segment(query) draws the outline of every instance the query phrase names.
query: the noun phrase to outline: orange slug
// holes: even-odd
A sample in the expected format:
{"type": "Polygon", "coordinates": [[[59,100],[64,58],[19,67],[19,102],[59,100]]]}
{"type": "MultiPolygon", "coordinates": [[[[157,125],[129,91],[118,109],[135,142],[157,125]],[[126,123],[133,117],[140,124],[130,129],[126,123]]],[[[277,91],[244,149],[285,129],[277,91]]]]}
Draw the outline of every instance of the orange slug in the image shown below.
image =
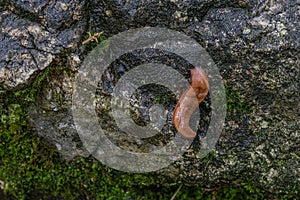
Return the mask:
{"type": "Polygon", "coordinates": [[[177,131],[178,131],[181,136],[187,139],[192,139],[196,136],[196,132],[195,132],[190,128],[189,124],[191,116],[193,113],[198,107],[200,103],[204,100],[208,93],[209,87],[208,79],[206,74],[204,70],[201,68],[195,67],[197,68],[192,69],[191,72],[191,85],[184,93],[180,98],[174,110],[173,115],[173,122],[177,131]],[[195,99],[195,94],[197,98],[197,102],[195,99]]]}

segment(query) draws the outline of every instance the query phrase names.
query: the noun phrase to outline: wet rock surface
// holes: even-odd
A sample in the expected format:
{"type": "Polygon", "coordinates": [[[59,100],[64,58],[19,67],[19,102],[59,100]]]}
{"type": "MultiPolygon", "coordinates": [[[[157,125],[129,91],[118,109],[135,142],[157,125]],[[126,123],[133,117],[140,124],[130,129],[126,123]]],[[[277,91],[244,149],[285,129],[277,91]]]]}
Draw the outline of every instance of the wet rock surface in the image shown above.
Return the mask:
{"type": "MultiPolygon", "coordinates": [[[[200,141],[197,137],[183,159],[178,161],[171,167],[162,172],[187,184],[215,189],[229,185],[238,185],[246,182],[273,193],[295,192],[299,185],[299,99],[299,88],[300,10],[300,2],[284,0],[278,2],[270,0],[202,1],[127,1],[88,1],[84,4],[80,1],[32,1],[28,4],[21,1],[7,1],[1,5],[0,24],[0,82],[3,87],[9,89],[16,89],[23,85],[29,85],[37,73],[51,65],[53,69],[47,76],[43,83],[36,103],[30,110],[32,121],[41,136],[46,137],[50,143],[55,145],[65,158],[71,159],[77,156],[87,156],[88,152],[83,148],[73,123],[71,109],[72,83],[76,70],[87,53],[79,42],[85,31],[104,32],[106,38],[132,28],[151,26],[170,28],[184,33],[198,41],[207,51],[218,66],[226,88],[228,103],[228,110],[225,125],[214,152],[204,159],[199,154],[200,141]]],[[[111,89],[119,78],[134,66],[146,62],[158,60],[163,63],[174,66],[188,79],[191,67],[171,53],[166,55],[158,52],[134,52],[113,63],[111,68],[107,71],[101,86],[104,92],[99,93],[104,96],[111,94],[111,89]]],[[[145,150],[140,141],[136,143],[126,140],[122,141],[122,137],[115,140],[115,144],[134,151],[145,150]]],[[[149,140],[147,144],[163,145],[174,132],[170,126],[163,130],[167,136],[149,140]]],[[[147,121],[147,109],[137,113],[137,121],[147,121]]],[[[166,105],[170,114],[176,103],[174,99],[168,99],[166,105]]],[[[202,105],[202,111],[209,115],[209,98],[202,105]]],[[[139,107],[144,107],[147,96],[141,95],[139,107]]],[[[116,129],[110,128],[111,138],[115,137],[116,129]]],[[[99,98],[102,105],[110,102],[104,98],[99,98]]],[[[104,110],[109,109],[109,104],[104,110]]]]}
{"type": "Polygon", "coordinates": [[[25,3],[22,1],[5,1],[1,7],[0,21],[1,25],[0,32],[1,45],[0,64],[0,81],[4,87],[9,89],[21,87],[23,85],[28,85],[31,79],[35,77],[39,72],[49,66],[59,54],[66,51],[70,51],[76,47],[81,35],[83,31],[83,24],[84,13],[82,12],[83,4],[78,1],[55,1],[51,2],[43,1],[33,1],[25,3]]]}

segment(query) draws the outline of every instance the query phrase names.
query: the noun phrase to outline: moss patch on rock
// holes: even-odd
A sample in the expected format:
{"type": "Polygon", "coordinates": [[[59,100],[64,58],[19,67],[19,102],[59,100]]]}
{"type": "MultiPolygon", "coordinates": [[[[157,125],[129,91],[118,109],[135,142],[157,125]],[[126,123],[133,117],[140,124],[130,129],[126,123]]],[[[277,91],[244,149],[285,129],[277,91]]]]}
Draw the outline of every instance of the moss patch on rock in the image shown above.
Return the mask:
{"type": "MultiPolygon", "coordinates": [[[[39,199],[43,198],[60,199],[164,199],[170,199],[180,185],[164,176],[159,176],[155,173],[141,174],[135,174],[125,173],[113,170],[104,166],[92,157],[83,158],[79,157],[68,162],[60,156],[55,147],[51,146],[42,138],[37,136],[36,132],[30,124],[28,114],[28,106],[34,102],[39,85],[52,69],[48,67],[36,80],[31,87],[18,91],[7,91],[1,90],[0,107],[0,159],[0,180],[4,182],[3,189],[10,199],[39,199]]],[[[191,187],[183,186],[175,196],[179,199],[197,199],[195,198],[208,199],[214,198],[221,199],[237,199],[235,198],[254,199],[267,195],[258,188],[254,188],[248,183],[244,183],[239,186],[232,188],[227,187],[214,190],[205,190],[198,187],[191,187]]],[[[290,197],[288,195],[282,198],[284,199],[290,197]]]]}

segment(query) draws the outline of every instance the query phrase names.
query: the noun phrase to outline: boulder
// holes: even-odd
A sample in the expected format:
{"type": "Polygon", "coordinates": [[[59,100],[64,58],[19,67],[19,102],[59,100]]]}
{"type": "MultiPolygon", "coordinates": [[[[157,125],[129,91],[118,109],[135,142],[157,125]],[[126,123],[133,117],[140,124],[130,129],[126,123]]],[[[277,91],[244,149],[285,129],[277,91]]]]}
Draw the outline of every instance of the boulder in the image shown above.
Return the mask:
{"type": "MultiPolygon", "coordinates": [[[[209,96],[200,106],[200,110],[203,114],[200,124],[204,127],[193,142],[190,149],[170,167],[157,171],[187,184],[213,190],[228,185],[239,185],[247,183],[273,193],[295,192],[299,185],[299,92],[300,10],[300,1],[245,0],[189,1],[127,1],[123,0],[113,1],[72,1],[62,0],[50,2],[34,1],[27,3],[15,0],[1,4],[0,25],[1,52],[0,59],[0,83],[4,89],[17,89],[31,84],[35,77],[45,69],[50,69],[42,83],[35,103],[30,109],[31,120],[40,135],[48,139],[49,143],[54,144],[63,156],[70,160],[77,156],[86,156],[90,155],[77,133],[71,111],[74,78],[80,69],[80,65],[88,53],[81,43],[86,31],[103,32],[106,38],[130,29],[146,27],[162,27],[178,31],[196,40],[209,54],[217,66],[225,85],[227,98],[227,114],[223,130],[214,149],[204,158],[199,154],[211,112],[209,96]]],[[[125,54],[112,63],[102,78],[97,91],[98,98],[97,105],[103,105],[96,108],[100,123],[106,127],[106,133],[114,144],[131,151],[144,152],[151,150],[154,145],[165,145],[176,132],[172,127],[172,111],[176,104],[176,98],[165,88],[155,89],[141,88],[131,101],[135,108],[134,121],[143,125],[149,120],[149,107],[156,100],[164,105],[167,111],[167,124],[161,131],[165,134],[146,140],[136,140],[119,132],[113,119],[109,113],[112,89],[120,78],[135,66],[149,62],[157,61],[171,66],[181,72],[189,80],[189,71],[193,66],[185,60],[169,52],[144,49],[125,54]]]]}

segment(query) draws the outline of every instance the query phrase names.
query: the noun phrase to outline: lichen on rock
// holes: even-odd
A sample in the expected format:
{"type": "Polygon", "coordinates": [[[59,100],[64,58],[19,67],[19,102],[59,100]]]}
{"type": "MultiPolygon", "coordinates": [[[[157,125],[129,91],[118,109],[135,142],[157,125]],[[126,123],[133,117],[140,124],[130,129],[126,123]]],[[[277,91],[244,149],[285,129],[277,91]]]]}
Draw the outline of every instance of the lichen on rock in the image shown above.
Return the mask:
{"type": "MultiPolygon", "coordinates": [[[[226,88],[228,112],[225,125],[214,152],[202,159],[198,149],[202,141],[196,139],[184,157],[168,168],[159,172],[188,185],[196,185],[210,190],[237,185],[248,184],[269,192],[272,199],[275,194],[284,194],[287,190],[292,196],[296,196],[299,186],[299,91],[300,20],[299,1],[246,0],[188,1],[87,1],[83,3],[79,1],[34,1],[27,3],[15,0],[3,6],[4,12],[0,12],[0,85],[6,89],[17,89],[21,86],[28,85],[40,71],[50,68],[54,69],[42,83],[35,104],[30,108],[31,119],[40,136],[45,137],[51,144],[55,144],[62,155],[70,161],[77,156],[86,156],[90,155],[83,149],[75,129],[71,114],[72,82],[76,69],[88,53],[79,43],[86,31],[103,32],[107,38],[123,31],[139,27],[156,26],[177,30],[193,38],[203,46],[218,66],[226,88]]],[[[150,61],[163,62],[177,69],[188,79],[189,70],[192,66],[168,52],[156,52],[149,49],[142,52],[132,52],[115,61],[103,77],[101,97],[97,103],[103,105],[110,102],[104,98],[110,95],[116,81],[134,66],[150,61]]],[[[132,150],[145,150],[154,140],[147,141],[146,146],[140,141],[132,143],[123,137],[114,140],[115,143],[132,150]]],[[[135,115],[135,120],[147,122],[147,109],[140,109],[150,104],[142,95],[133,101],[142,112],[135,115]]],[[[201,108],[208,114],[202,121],[209,120],[209,99],[201,108]]],[[[176,105],[176,100],[166,97],[169,111],[176,105]]],[[[173,133],[170,124],[164,131],[171,137],[173,133]]],[[[169,137],[161,137],[161,145],[168,141],[169,137]]],[[[109,105],[99,110],[99,115],[108,109],[109,105]]],[[[111,135],[118,134],[117,130],[111,128],[111,135]]],[[[153,96],[149,99],[161,98],[153,96]]]]}

